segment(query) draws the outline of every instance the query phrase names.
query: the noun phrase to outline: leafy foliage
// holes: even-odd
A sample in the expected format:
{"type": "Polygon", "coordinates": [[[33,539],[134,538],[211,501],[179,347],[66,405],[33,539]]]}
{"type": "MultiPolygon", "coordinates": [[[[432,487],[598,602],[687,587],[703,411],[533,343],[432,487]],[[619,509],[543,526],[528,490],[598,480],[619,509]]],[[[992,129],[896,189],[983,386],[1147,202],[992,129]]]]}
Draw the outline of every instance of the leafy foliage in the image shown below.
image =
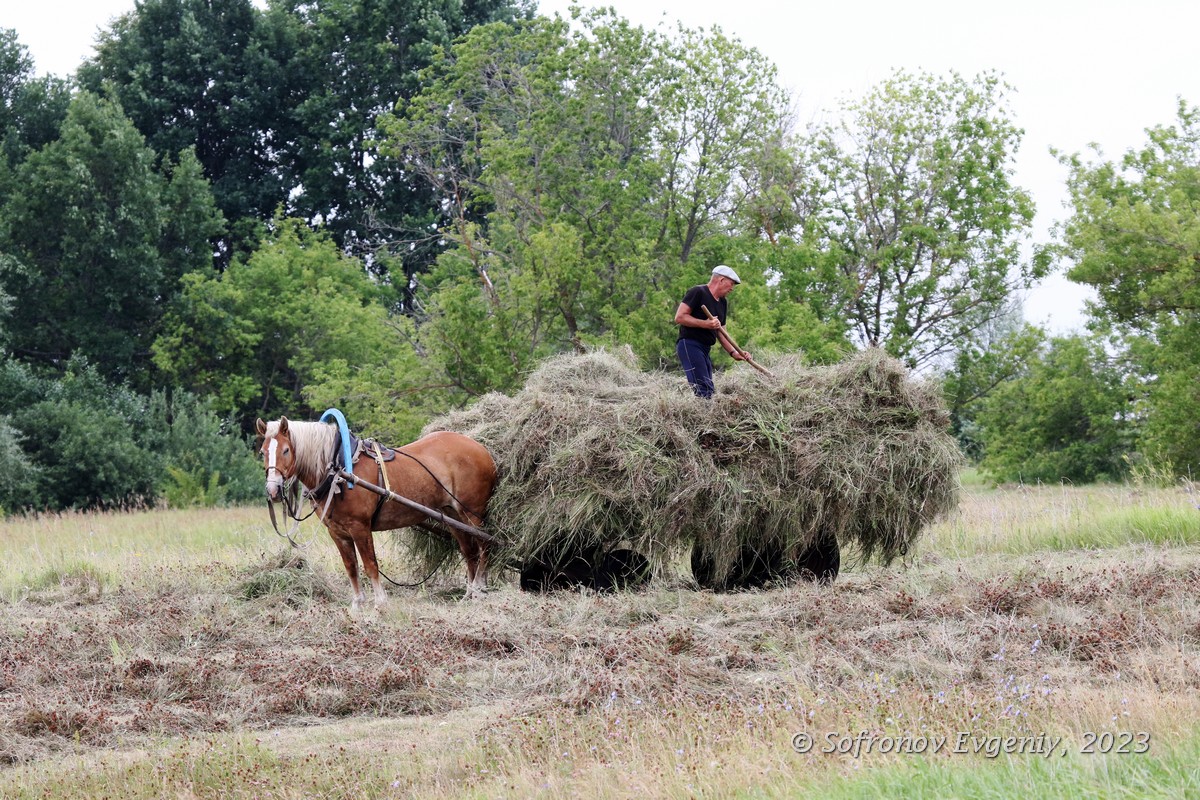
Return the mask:
{"type": "Polygon", "coordinates": [[[382,124],[406,170],[424,177],[451,218],[441,233],[453,246],[418,284],[423,293],[422,342],[452,385],[471,397],[493,389],[513,389],[541,357],[598,343],[623,341],[654,363],[673,363],[674,327],[668,323],[681,295],[712,265],[687,263],[700,248],[719,240],[745,192],[739,171],[758,150],[753,133],[782,119],[787,103],[775,84],[774,71],[760,53],[718,32],[680,31],[676,38],[637,27],[604,11],[577,14],[575,29],[559,18],[477,27],[429,70],[424,88],[382,124]]]}
{"type": "MultiPolygon", "coordinates": [[[[357,262],[341,254],[328,236],[313,231],[297,220],[277,220],[273,235],[244,262],[236,260],[223,274],[193,273],[185,276],[180,300],[168,315],[162,336],[154,344],[155,363],[175,384],[195,387],[214,399],[215,409],[244,419],[286,413],[301,417],[321,411],[310,406],[306,393],[315,382],[333,383],[355,371],[387,370],[388,377],[395,380],[402,353],[412,350],[394,335],[379,290],[357,262]]],[[[333,400],[326,391],[321,400],[333,400]]]]}
{"type": "Polygon", "coordinates": [[[189,155],[183,153],[168,182],[155,170],[155,157],[117,105],[83,92],[73,100],[59,138],[27,157],[17,168],[13,187],[0,210],[0,248],[10,256],[0,261],[0,280],[14,301],[10,331],[13,353],[26,360],[59,369],[75,354],[83,356],[106,376],[122,381],[142,377],[164,301],[174,295],[181,273],[211,265],[208,239],[219,227],[208,188],[189,155]]]}
{"type": "Polygon", "coordinates": [[[1091,309],[1099,328],[1113,331],[1124,345],[1138,377],[1136,413],[1143,419],[1138,444],[1141,458],[1170,465],[1181,476],[1195,475],[1200,468],[1200,367],[1195,356],[1200,343],[1200,165],[1200,110],[1181,101],[1175,125],[1150,128],[1146,147],[1128,152],[1118,161],[1084,162],[1079,155],[1061,157],[1070,170],[1069,187],[1074,214],[1062,228],[1063,254],[1073,262],[1067,276],[1096,289],[1100,301],[1091,309]]]}
{"type": "MultiPolygon", "coordinates": [[[[50,76],[39,78],[34,76],[32,59],[26,47],[20,43],[14,29],[0,29],[0,150],[4,157],[0,162],[3,166],[14,167],[30,153],[57,138],[60,124],[65,117],[70,99],[69,87],[64,80],[50,76]]],[[[0,176],[6,171],[0,166],[0,176]]]]}
{"type": "MultiPolygon", "coordinates": [[[[268,219],[288,196],[288,176],[278,162],[279,148],[294,136],[289,117],[289,99],[302,75],[288,68],[294,41],[285,19],[257,11],[249,0],[148,0],[116,20],[110,30],[101,33],[95,56],[78,70],[81,86],[95,93],[111,92],[154,152],[171,160],[190,147],[210,180],[223,215],[232,223],[247,218],[268,219]]],[[[231,255],[226,244],[225,259],[231,255]]]]}
{"type": "Polygon", "coordinates": [[[965,454],[974,461],[983,455],[977,416],[984,401],[1003,383],[1021,377],[1029,359],[1036,356],[1046,344],[1046,334],[1040,329],[1021,322],[1018,316],[1006,319],[1001,319],[981,330],[977,336],[962,344],[955,354],[953,364],[943,372],[943,387],[951,417],[951,426],[965,454]]]}
{"type": "Polygon", "coordinates": [[[209,409],[207,403],[189,392],[179,391],[169,398],[160,391],[147,396],[107,382],[96,369],[77,357],[70,362],[63,378],[40,378],[23,365],[7,362],[0,371],[0,460],[0,468],[8,477],[0,494],[0,503],[7,511],[123,507],[153,503],[166,489],[179,490],[181,482],[167,479],[175,470],[206,486],[207,497],[235,502],[253,499],[261,489],[261,471],[235,426],[220,421],[209,409]]]}
{"type": "Polygon", "coordinates": [[[983,452],[981,467],[997,481],[1050,482],[1070,481],[1077,483],[1116,478],[1125,471],[1124,455],[1129,451],[1128,398],[1121,374],[1097,340],[1077,336],[1052,339],[1047,347],[1028,357],[1020,376],[1000,384],[983,403],[977,415],[983,452]]]}
{"type": "Polygon", "coordinates": [[[898,72],[859,101],[847,104],[841,125],[819,128],[807,143],[819,182],[820,210],[805,219],[816,245],[836,258],[842,281],[841,301],[852,324],[853,338],[859,345],[880,346],[912,366],[930,364],[950,354],[955,346],[1003,314],[1013,291],[1045,273],[1043,257],[1024,263],[1018,249],[1032,222],[1034,209],[1028,193],[1011,183],[1012,161],[1023,132],[1014,125],[1006,101],[1007,85],[986,72],[970,81],[953,72],[946,77],[898,72]]]}
{"type": "Polygon", "coordinates": [[[29,459],[21,448],[23,437],[11,424],[9,417],[0,415],[0,516],[9,511],[20,509],[28,500],[35,488],[38,478],[38,469],[29,459]]]}

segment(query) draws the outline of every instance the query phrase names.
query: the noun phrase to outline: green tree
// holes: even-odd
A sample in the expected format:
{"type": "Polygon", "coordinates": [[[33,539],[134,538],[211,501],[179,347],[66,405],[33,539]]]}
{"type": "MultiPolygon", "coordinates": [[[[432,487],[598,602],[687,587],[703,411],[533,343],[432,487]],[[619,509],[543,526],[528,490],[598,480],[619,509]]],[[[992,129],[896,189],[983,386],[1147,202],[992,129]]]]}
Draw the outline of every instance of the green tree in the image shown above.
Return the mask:
{"type": "Polygon", "coordinates": [[[613,341],[628,343],[650,361],[672,362],[674,329],[669,321],[684,290],[701,268],[685,264],[695,251],[729,234],[732,216],[746,192],[740,167],[760,149],[751,134],[756,122],[769,124],[782,115],[783,98],[773,84],[774,74],[760,54],[718,33],[681,32],[676,39],[629,24],[609,12],[577,12],[574,28],[561,19],[540,18],[516,25],[496,24],[475,29],[429,70],[425,88],[382,124],[407,171],[424,176],[451,217],[440,233],[453,246],[421,281],[425,314],[420,333],[429,353],[441,360],[449,382],[468,394],[512,386],[536,359],[553,352],[613,341]]]}
{"type": "Polygon", "coordinates": [[[945,358],[961,342],[1002,314],[1013,292],[1045,274],[1044,258],[1026,264],[1018,251],[1032,223],[1034,208],[1029,194],[1012,183],[1012,162],[1023,132],[1014,125],[1006,101],[1007,85],[986,72],[970,81],[953,72],[944,78],[900,71],[861,100],[847,104],[841,123],[819,127],[806,144],[821,198],[821,210],[808,218],[809,236],[821,249],[837,256],[843,282],[841,300],[857,344],[880,346],[915,368],[945,358]]]}
{"type": "MultiPolygon", "coordinates": [[[[529,13],[522,0],[480,0],[476,2],[448,2],[444,0],[287,0],[275,6],[299,22],[300,44],[292,70],[306,77],[305,90],[293,112],[298,125],[295,137],[286,144],[287,157],[300,187],[290,204],[290,213],[326,227],[343,247],[373,249],[400,231],[428,231],[437,218],[429,188],[380,152],[377,118],[420,89],[419,72],[456,39],[481,23],[512,19],[529,13]]],[[[436,249],[427,245],[405,251],[404,267],[415,273],[426,266],[436,249]]]]}
{"type": "MultiPolygon", "coordinates": [[[[289,16],[256,10],[250,0],[144,0],[101,34],[94,57],[78,69],[80,86],[97,94],[112,93],[155,153],[174,160],[186,148],[193,148],[226,220],[245,232],[244,219],[268,220],[285,201],[295,182],[280,162],[280,152],[295,136],[290,110],[304,92],[306,76],[294,68],[297,31],[289,16]]],[[[231,247],[245,244],[222,242],[223,262],[232,256],[231,247]]]]}
{"type": "Polygon", "coordinates": [[[25,438],[12,426],[10,417],[0,415],[0,516],[23,509],[32,502],[39,477],[39,470],[27,457],[21,446],[25,438]]]}
{"type": "Polygon", "coordinates": [[[998,385],[983,402],[976,416],[983,453],[981,467],[996,481],[1088,482],[1119,477],[1123,473],[1131,444],[1131,434],[1127,420],[1131,409],[1121,371],[1106,353],[1100,340],[1077,337],[1053,338],[1047,347],[1028,358],[1020,375],[998,385]]]}
{"type": "Polygon", "coordinates": [[[163,494],[179,496],[179,486],[194,481],[203,484],[208,493],[191,501],[245,501],[261,495],[262,471],[236,426],[218,419],[205,402],[187,391],[135,393],[126,385],[109,383],[82,358],[72,358],[61,377],[37,376],[28,366],[9,361],[0,368],[0,477],[0,507],[7,511],[105,507],[128,507],[151,503],[163,494]]]}
{"type": "Polygon", "coordinates": [[[1061,229],[1062,253],[1070,262],[1068,278],[1095,288],[1099,298],[1091,309],[1097,328],[1114,332],[1134,363],[1138,379],[1139,450],[1144,458],[1168,465],[1182,475],[1195,475],[1200,463],[1200,331],[1200,110],[1180,101],[1176,124],[1149,128],[1147,146],[1129,151],[1116,162],[1101,158],[1087,163],[1078,155],[1060,157],[1070,170],[1069,187],[1073,214],[1061,229]]]}
{"type": "MultiPolygon", "coordinates": [[[[289,415],[302,418],[321,412],[305,398],[315,383],[337,381],[350,372],[394,369],[411,347],[394,334],[378,287],[370,281],[360,262],[343,255],[327,235],[313,231],[299,220],[276,220],[273,233],[246,261],[236,260],[222,274],[193,272],[184,276],[182,295],[169,313],[162,334],[154,344],[154,363],[177,385],[189,387],[213,398],[216,412],[236,415],[246,424],[257,416],[289,415]]],[[[389,371],[384,379],[398,387],[405,385],[406,376],[389,371]]],[[[337,399],[325,393],[320,402],[337,399]]]]}
{"type": "MultiPolygon", "coordinates": [[[[15,167],[28,153],[45,145],[57,137],[60,124],[65,117],[70,98],[70,89],[65,81],[50,76],[39,78],[34,77],[34,63],[27,48],[19,42],[16,31],[11,29],[0,29],[0,149],[5,157],[0,169],[2,175],[4,166],[15,167]]],[[[4,181],[0,180],[0,197],[4,191],[4,181]]]]}
{"type": "MultiPolygon", "coordinates": [[[[519,0],[419,0],[277,0],[261,11],[249,0],[144,0],[103,33],[93,58],[79,69],[80,85],[94,92],[111,91],[157,153],[171,157],[193,146],[232,230],[221,243],[221,264],[227,264],[238,249],[251,248],[260,232],[254,222],[268,222],[279,209],[329,229],[340,246],[372,248],[384,242],[392,229],[426,228],[435,218],[427,189],[378,154],[376,117],[418,89],[417,73],[432,57],[477,23],[529,13],[519,0]]],[[[371,265],[384,272],[387,259],[375,259],[371,265]]],[[[435,248],[425,247],[422,266],[435,248]]]]}
{"type": "Polygon", "coordinates": [[[253,449],[244,439],[239,425],[231,418],[222,419],[211,409],[211,402],[185,390],[163,391],[151,392],[147,405],[145,429],[138,438],[145,451],[158,455],[160,466],[155,490],[174,507],[203,506],[248,502],[263,497],[263,471],[253,449]]]}
{"type": "Polygon", "coordinates": [[[960,346],[955,353],[951,365],[943,371],[942,379],[947,406],[951,416],[951,430],[958,439],[964,453],[975,462],[983,455],[977,416],[982,405],[997,387],[1022,375],[1029,360],[1039,354],[1046,347],[1046,335],[1041,329],[1022,322],[1018,308],[1014,307],[1011,316],[998,318],[960,346]]]}
{"type": "Polygon", "coordinates": [[[138,441],[147,429],[146,400],[126,387],[109,384],[98,371],[77,356],[68,363],[61,379],[36,378],[27,370],[10,367],[5,376],[5,407],[28,461],[36,468],[36,486],[13,507],[55,510],[70,508],[120,507],[141,505],[153,499],[161,461],[138,441]],[[23,396],[31,402],[13,402],[23,396]]]}
{"type": "Polygon", "coordinates": [[[180,273],[212,265],[209,238],[220,224],[213,211],[211,193],[185,152],[167,182],[155,168],[155,157],[116,104],[82,92],[72,103],[59,138],[29,156],[17,167],[12,188],[0,209],[0,264],[0,285],[14,299],[10,328],[12,352],[20,358],[61,370],[71,355],[83,355],[109,379],[142,379],[164,304],[176,293],[180,273]]]}

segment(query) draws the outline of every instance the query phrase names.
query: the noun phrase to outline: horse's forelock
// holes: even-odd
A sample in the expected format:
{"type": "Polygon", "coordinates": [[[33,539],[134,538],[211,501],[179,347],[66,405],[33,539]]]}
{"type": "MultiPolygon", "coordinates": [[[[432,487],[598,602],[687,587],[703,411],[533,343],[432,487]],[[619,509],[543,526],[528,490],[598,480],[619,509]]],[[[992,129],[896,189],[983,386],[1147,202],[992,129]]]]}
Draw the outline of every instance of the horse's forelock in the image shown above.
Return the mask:
{"type": "MultiPolygon", "coordinates": [[[[294,454],[297,464],[297,473],[306,484],[313,479],[320,480],[328,468],[337,432],[336,426],[318,422],[300,422],[289,420],[286,434],[291,441],[294,454]]],[[[267,423],[264,439],[268,439],[279,434],[280,420],[274,420],[267,423]]]]}

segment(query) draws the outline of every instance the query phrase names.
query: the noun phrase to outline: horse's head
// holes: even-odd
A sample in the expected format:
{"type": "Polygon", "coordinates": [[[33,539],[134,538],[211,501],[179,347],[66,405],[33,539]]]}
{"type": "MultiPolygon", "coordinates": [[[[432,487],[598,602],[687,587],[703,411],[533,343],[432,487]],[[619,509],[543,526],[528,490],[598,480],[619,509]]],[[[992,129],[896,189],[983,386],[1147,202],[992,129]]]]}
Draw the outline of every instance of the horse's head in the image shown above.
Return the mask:
{"type": "Polygon", "coordinates": [[[260,417],[256,422],[256,430],[263,440],[260,450],[266,472],[266,494],[273,503],[282,499],[284,483],[294,477],[296,470],[296,461],[294,445],[288,430],[288,421],[286,417],[281,417],[278,423],[266,423],[260,417]]]}

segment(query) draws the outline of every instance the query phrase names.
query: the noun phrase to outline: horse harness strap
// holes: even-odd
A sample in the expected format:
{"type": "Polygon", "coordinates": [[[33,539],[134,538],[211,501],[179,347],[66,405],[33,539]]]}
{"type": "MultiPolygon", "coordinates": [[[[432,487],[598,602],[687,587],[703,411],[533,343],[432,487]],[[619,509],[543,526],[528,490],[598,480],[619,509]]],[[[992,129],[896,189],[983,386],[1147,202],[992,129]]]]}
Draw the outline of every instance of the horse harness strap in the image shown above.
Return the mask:
{"type": "MultiPolygon", "coordinates": [[[[391,491],[390,479],[384,462],[394,460],[396,451],[370,439],[357,439],[353,459],[356,464],[360,454],[365,453],[370,454],[377,465],[381,483],[387,491],[391,491]]],[[[387,500],[386,495],[381,495],[372,514],[371,525],[373,529],[377,527],[379,517],[387,500]]]]}

